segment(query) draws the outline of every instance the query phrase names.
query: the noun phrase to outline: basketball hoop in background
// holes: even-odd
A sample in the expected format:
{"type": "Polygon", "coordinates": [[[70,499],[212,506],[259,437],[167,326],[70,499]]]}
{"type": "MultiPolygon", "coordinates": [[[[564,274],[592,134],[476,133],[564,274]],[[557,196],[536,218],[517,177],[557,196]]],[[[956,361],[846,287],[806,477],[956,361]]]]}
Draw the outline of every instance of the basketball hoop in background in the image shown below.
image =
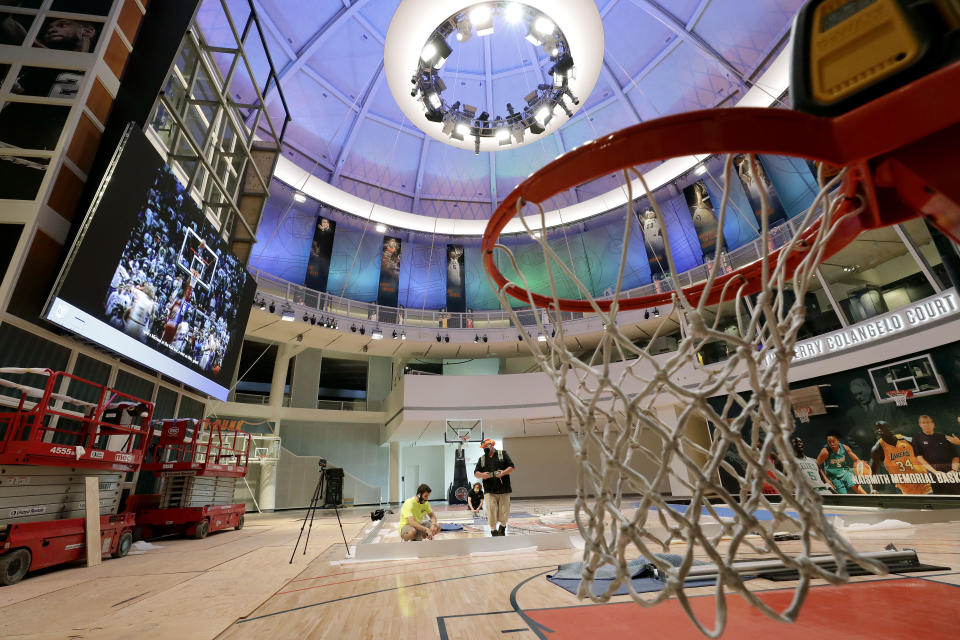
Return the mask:
{"type": "MultiPolygon", "coordinates": [[[[584,541],[583,572],[578,597],[606,603],[622,586],[639,605],[650,606],[674,596],[699,631],[713,638],[722,635],[727,617],[727,596],[733,591],[772,619],[794,622],[814,578],[836,585],[848,581],[853,563],[878,576],[888,572],[877,554],[861,553],[826,520],[821,499],[803,474],[790,441],[796,419],[809,419],[812,407],[804,401],[793,411],[788,374],[805,321],[805,300],[817,278],[817,266],[854,241],[861,233],[924,216],[947,235],[960,242],[960,189],[952,159],[960,140],[960,63],[954,63],[834,118],[775,108],[714,109],[669,116],[624,129],[567,152],[525,180],[500,205],[487,224],[482,243],[483,265],[499,298],[530,352],[553,384],[579,467],[575,519],[584,541]],[[716,229],[741,216],[731,195],[735,153],[744,155],[753,176],[761,175],[758,154],[807,159],[816,169],[819,190],[808,209],[774,230],[770,225],[772,194],[762,180],[755,183],[760,201],[757,258],[726,273],[721,260],[714,260],[697,283],[678,279],[667,222],[653,190],[664,183],[652,181],[710,164],[704,179],[723,196],[714,198],[716,229]],[[626,198],[619,268],[612,297],[598,300],[581,277],[551,244],[546,208],[566,201],[569,191],[619,172],[626,198]],[[645,249],[630,245],[637,210],[652,210],[663,254],[664,290],[645,296],[620,297],[629,256],[645,249]],[[781,609],[769,605],[748,588],[749,562],[759,554],[773,557],[799,574],[792,601],[781,609]],[[592,353],[565,332],[560,311],[599,316],[604,328],[592,353]],[[541,250],[545,264],[523,265],[499,238],[515,218],[541,250]],[[634,591],[629,560],[642,555],[665,580],[662,592],[642,594],[634,591]],[[713,612],[695,610],[685,590],[690,580],[708,574],[716,581],[713,612]],[[667,309],[656,328],[637,345],[638,310],[667,309]],[[729,359],[698,368],[702,347],[722,342],[729,359]],[[661,354],[651,346],[678,325],[683,333],[675,351],[661,354]],[[707,420],[714,428],[709,444],[688,435],[687,425],[707,420]],[[604,592],[594,593],[594,576],[613,567],[616,575],[604,592]],[[678,490],[691,496],[689,506],[681,512],[666,502],[678,490]],[[720,482],[720,469],[736,479],[740,492],[732,493],[720,482]],[[723,332],[720,308],[735,319],[738,332],[723,332]],[[784,528],[801,532],[795,543],[774,538],[784,528]],[[657,468],[650,477],[635,471],[637,463],[657,468]],[[728,398],[722,407],[707,402],[718,395],[728,398]],[[537,322],[525,328],[517,311],[537,322]],[[767,484],[778,497],[771,501],[762,490],[767,484]],[[743,462],[741,469],[729,463],[731,454],[743,462]],[[540,291],[530,287],[546,272],[540,291]],[[623,499],[627,495],[641,495],[639,503],[623,499]],[[723,518],[718,506],[734,514],[723,518]]],[[[723,233],[717,233],[712,255],[723,255],[723,233]]]]}
{"type": "Polygon", "coordinates": [[[471,437],[470,433],[466,433],[460,436],[460,438],[462,444],[466,444],[470,441],[471,437]]]}
{"type": "Polygon", "coordinates": [[[886,395],[894,400],[896,406],[900,407],[907,406],[908,400],[914,393],[910,390],[892,390],[886,392],[886,395]]]}
{"type": "Polygon", "coordinates": [[[804,406],[802,407],[794,407],[794,415],[799,422],[804,424],[809,423],[812,410],[812,408],[804,406]]]}

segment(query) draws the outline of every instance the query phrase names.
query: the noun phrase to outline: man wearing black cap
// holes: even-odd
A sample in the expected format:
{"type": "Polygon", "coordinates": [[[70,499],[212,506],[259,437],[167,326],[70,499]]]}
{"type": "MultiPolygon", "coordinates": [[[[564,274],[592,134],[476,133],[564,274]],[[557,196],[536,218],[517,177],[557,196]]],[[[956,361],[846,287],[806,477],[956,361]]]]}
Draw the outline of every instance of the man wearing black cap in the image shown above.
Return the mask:
{"type": "Polygon", "coordinates": [[[511,487],[509,475],[515,470],[514,463],[505,451],[497,451],[494,440],[487,438],[481,444],[485,453],[479,459],[475,468],[475,477],[483,480],[484,490],[491,536],[504,536],[509,516],[511,487]]]}

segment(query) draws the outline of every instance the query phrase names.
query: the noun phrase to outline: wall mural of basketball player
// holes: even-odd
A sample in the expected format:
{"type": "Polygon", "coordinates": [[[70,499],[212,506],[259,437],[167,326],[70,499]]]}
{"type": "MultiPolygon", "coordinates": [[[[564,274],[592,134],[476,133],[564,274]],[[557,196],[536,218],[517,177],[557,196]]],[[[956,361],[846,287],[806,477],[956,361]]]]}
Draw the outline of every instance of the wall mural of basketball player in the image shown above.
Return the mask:
{"type": "Polygon", "coordinates": [[[377,300],[377,304],[389,307],[396,308],[398,304],[400,267],[402,252],[402,242],[399,238],[384,236],[381,254],[380,279],[377,300]]]}
{"type": "MultiPolygon", "coordinates": [[[[683,194],[691,215],[702,253],[704,262],[713,260],[717,251],[718,221],[714,207],[705,183],[701,180],[689,185],[683,189],[683,194]]],[[[721,234],[719,251],[723,253],[725,244],[721,234]]]]}
{"type": "Polygon", "coordinates": [[[765,190],[770,208],[769,221],[769,226],[773,227],[786,221],[787,216],[782,204],[762,166],[760,156],[754,156],[752,163],[749,156],[745,154],[735,155],[733,161],[739,180],[742,185],[759,226],[762,222],[762,201],[761,192],[765,190]]]}
{"type": "Polygon", "coordinates": [[[665,239],[662,228],[655,211],[651,208],[638,209],[637,215],[646,247],[652,281],[659,292],[667,277],[668,267],[665,250],[665,239]]]}
{"type": "Polygon", "coordinates": [[[306,272],[304,278],[304,286],[319,291],[326,292],[332,254],[334,238],[336,230],[336,222],[324,217],[318,217],[312,242],[306,272]]]}
{"type": "MultiPolygon", "coordinates": [[[[849,480],[840,467],[849,468],[854,477],[853,482],[869,493],[924,495],[929,492],[950,495],[960,495],[960,406],[952,400],[960,390],[960,342],[951,342],[931,351],[912,354],[858,368],[794,382],[793,387],[819,386],[827,410],[823,415],[810,415],[808,423],[795,423],[794,436],[802,439],[811,455],[828,448],[828,458],[840,461],[842,448],[847,460],[833,463],[838,467],[833,472],[821,466],[829,477],[832,472],[849,480]],[[871,381],[876,379],[884,383],[889,371],[894,371],[901,388],[911,386],[910,375],[918,380],[917,392],[930,394],[910,397],[906,406],[899,406],[871,381]],[[927,388],[935,382],[943,386],[933,394],[927,388]],[[858,473],[852,470],[857,460],[863,461],[858,473]]],[[[732,448],[726,460],[739,473],[743,472],[743,462],[732,448]]],[[[738,484],[731,474],[721,471],[721,480],[727,489],[738,489],[738,484]]],[[[723,411],[726,395],[708,400],[715,410],[723,411]]],[[[750,432],[750,424],[744,427],[745,438],[750,432]]]]}
{"type": "Polygon", "coordinates": [[[167,167],[162,167],[125,245],[106,292],[101,317],[112,326],[151,347],[179,357],[204,372],[219,373],[228,346],[239,337],[233,327],[240,313],[239,298],[246,275],[243,267],[228,251],[218,252],[219,243],[213,231],[201,223],[202,213],[167,167]]]}
{"type": "Polygon", "coordinates": [[[447,244],[447,263],[446,308],[452,312],[462,312],[466,311],[465,292],[465,261],[463,245],[447,244]]]}

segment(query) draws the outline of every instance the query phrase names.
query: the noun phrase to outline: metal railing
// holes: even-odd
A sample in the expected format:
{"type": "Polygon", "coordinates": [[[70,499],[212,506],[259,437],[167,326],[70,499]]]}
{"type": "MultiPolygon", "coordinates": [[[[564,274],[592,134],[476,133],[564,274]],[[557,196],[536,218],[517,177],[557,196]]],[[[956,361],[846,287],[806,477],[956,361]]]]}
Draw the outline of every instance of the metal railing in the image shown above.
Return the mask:
{"type": "MultiPolygon", "coordinates": [[[[314,316],[319,320],[325,317],[336,317],[340,330],[349,330],[349,322],[360,322],[424,328],[485,330],[490,329],[509,329],[512,323],[510,315],[502,310],[478,311],[463,313],[424,309],[409,309],[402,307],[390,307],[350,299],[311,289],[254,268],[249,268],[258,285],[259,299],[266,301],[264,296],[297,306],[295,320],[303,320],[303,315],[314,316]]],[[[759,259],[763,254],[760,237],[722,256],[723,271],[734,271],[759,259]]],[[[798,230],[798,223],[790,220],[770,230],[770,251],[777,249],[788,243],[798,230]]],[[[670,278],[621,292],[619,298],[650,296],[673,290],[670,278]]],[[[680,274],[675,278],[681,288],[707,279],[711,266],[704,263],[680,274]]],[[[537,325],[535,312],[529,309],[518,309],[517,314],[524,327],[537,325]]],[[[561,321],[577,320],[591,314],[561,312],[561,321]]],[[[552,324],[543,310],[539,310],[541,323],[545,325],[552,324]]],[[[597,299],[608,299],[613,296],[598,296],[597,299]]]]}
{"type": "MultiPolygon", "coordinates": [[[[317,400],[317,405],[315,408],[323,410],[346,411],[377,411],[382,410],[381,403],[364,400],[322,400],[317,400]]],[[[269,395],[249,393],[235,392],[232,401],[238,403],[264,405],[269,404],[269,395]]],[[[283,407],[291,407],[291,397],[285,394],[282,404],[283,407]]]]}

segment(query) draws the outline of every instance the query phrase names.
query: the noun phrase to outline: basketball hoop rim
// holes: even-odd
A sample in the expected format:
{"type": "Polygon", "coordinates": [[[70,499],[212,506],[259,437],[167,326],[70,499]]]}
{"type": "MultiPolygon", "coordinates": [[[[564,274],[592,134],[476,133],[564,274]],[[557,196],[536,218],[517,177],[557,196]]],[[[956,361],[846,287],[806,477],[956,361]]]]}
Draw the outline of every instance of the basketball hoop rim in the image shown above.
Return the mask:
{"type": "MultiPolygon", "coordinates": [[[[960,99],[960,61],[937,71],[848,113],[830,119],[784,109],[746,107],[702,110],[651,120],[594,140],[557,158],[516,187],[498,207],[486,227],[481,244],[484,268],[500,290],[517,299],[541,307],[557,307],[562,311],[593,312],[591,301],[560,298],[558,306],[553,297],[532,293],[506,279],[494,262],[494,248],[507,224],[516,216],[519,202],[541,203],[568,189],[591,180],[649,162],[685,156],[736,153],[752,153],[800,157],[850,168],[841,189],[851,198],[863,182],[867,205],[862,212],[841,222],[824,250],[821,261],[833,256],[864,231],[908,220],[919,215],[902,207],[878,208],[873,181],[869,177],[878,157],[960,122],[960,111],[954,106],[960,99]]],[[[718,303],[726,282],[736,277],[745,281],[744,296],[760,291],[760,260],[716,278],[707,303],[718,303]]],[[[620,299],[617,308],[628,310],[668,304],[675,294],[669,293],[620,299]]],[[[691,303],[698,304],[704,282],[682,289],[691,303]]],[[[816,222],[803,232],[798,247],[808,245],[821,226],[816,222]]],[[[788,257],[787,272],[790,276],[805,253],[795,249],[788,257]]],[[[837,213],[838,217],[853,210],[857,204],[848,200],[837,213]]],[[[613,301],[596,300],[596,306],[607,312],[613,301]]],[[[779,261],[781,249],[770,254],[774,265],[779,261]]]]}

